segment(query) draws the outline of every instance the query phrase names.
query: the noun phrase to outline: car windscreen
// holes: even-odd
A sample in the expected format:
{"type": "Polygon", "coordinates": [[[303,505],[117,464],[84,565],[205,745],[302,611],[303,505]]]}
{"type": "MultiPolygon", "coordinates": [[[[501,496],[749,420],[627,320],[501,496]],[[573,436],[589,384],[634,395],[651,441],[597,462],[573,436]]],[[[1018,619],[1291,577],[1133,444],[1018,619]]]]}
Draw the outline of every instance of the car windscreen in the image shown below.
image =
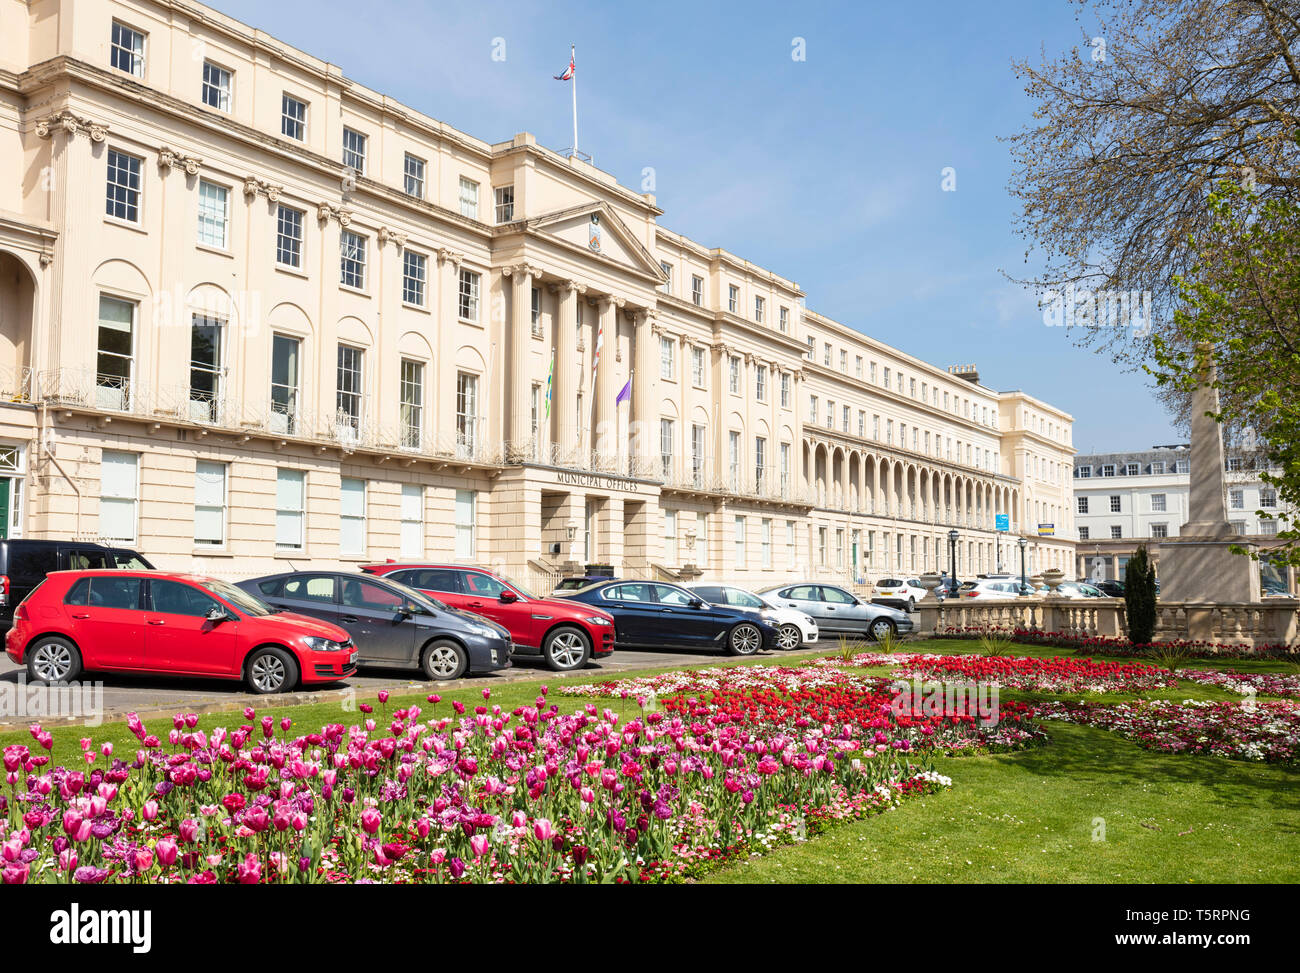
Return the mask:
{"type": "Polygon", "coordinates": [[[205,579],[199,582],[200,586],[249,615],[259,617],[274,614],[276,609],[255,596],[227,582],[216,579],[205,579]]]}
{"type": "Polygon", "coordinates": [[[514,589],[517,593],[525,598],[532,600],[536,600],[540,597],[535,594],[526,586],[518,582],[515,578],[505,574],[498,574],[498,577],[514,589]]]}
{"type": "Polygon", "coordinates": [[[726,588],[725,593],[726,603],[734,607],[749,609],[762,609],[766,604],[756,595],[743,589],[733,588],[726,588]]]}
{"type": "Polygon", "coordinates": [[[153,566],[137,554],[131,551],[121,550],[115,550],[111,552],[115,568],[123,570],[153,570],[153,566]]]}
{"type": "Polygon", "coordinates": [[[439,610],[446,611],[450,610],[449,606],[426,593],[415,589],[401,583],[385,578],[384,583],[399,591],[411,602],[419,606],[432,610],[439,610]]]}

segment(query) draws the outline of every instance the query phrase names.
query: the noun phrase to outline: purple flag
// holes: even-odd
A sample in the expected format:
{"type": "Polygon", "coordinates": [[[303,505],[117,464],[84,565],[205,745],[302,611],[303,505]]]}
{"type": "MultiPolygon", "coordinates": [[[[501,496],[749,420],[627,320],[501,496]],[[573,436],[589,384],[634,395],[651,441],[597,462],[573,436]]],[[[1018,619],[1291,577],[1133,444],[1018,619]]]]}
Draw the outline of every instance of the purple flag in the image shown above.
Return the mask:
{"type": "Polygon", "coordinates": [[[616,397],[615,407],[626,401],[630,401],[632,381],[630,377],[628,381],[620,391],[616,397]]]}

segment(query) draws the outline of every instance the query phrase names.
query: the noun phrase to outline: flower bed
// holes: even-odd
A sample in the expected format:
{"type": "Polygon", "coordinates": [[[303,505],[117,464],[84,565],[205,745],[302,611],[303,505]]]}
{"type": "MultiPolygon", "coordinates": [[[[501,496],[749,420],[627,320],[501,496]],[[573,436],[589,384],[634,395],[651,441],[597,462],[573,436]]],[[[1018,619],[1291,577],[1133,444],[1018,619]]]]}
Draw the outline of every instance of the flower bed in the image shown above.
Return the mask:
{"type": "Polygon", "coordinates": [[[1300,698],[1300,675],[1288,675],[1272,673],[1246,673],[1230,670],[1207,670],[1184,668],[1179,670],[1179,677],[1204,685],[1219,687],[1248,696],[1266,696],[1292,698],[1300,698]]]}
{"type": "Polygon", "coordinates": [[[919,660],[939,658],[937,654],[895,652],[891,653],[864,652],[855,654],[847,658],[838,654],[815,660],[811,665],[832,668],[874,668],[878,667],[909,664],[919,660]]]}
{"type": "Polygon", "coordinates": [[[910,794],[932,791],[951,783],[912,759],[907,747],[887,748],[875,758],[854,757],[873,744],[852,725],[837,727],[801,717],[793,728],[687,702],[628,720],[593,703],[563,715],[542,693],[534,705],[505,712],[488,699],[471,709],[430,696],[432,719],[415,706],[379,716],[366,704],[364,726],[330,724],[306,734],[247,709],[237,730],[199,731],[197,716],[179,714],[161,739],[133,717],[127,721],[140,746],[126,755],[83,739],[83,767],[49,767],[52,734],[32,726],[33,746],[9,746],[3,752],[6,788],[0,807],[8,825],[0,852],[0,876],[5,884],[132,882],[623,882],[680,880],[724,860],[817,831],[830,822],[885,811],[910,794]]]}
{"type": "Polygon", "coordinates": [[[937,713],[928,709],[921,697],[901,702],[891,679],[856,676],[823,664],[800,667],[750,666],[681,671],[661,676],[562,687],[561,693],[615,699],[634,699],[640,706],[662,706],[666,711],[733,724],[801,731],[817,726],[866,754],[936,750],[944,753],[1016,749],[1040,743],[1046,737],[1033,721],[1033,709],[1021,703],[1001,701],[995,722],[983,721],[965,707],[954,707],[948,699],[937,713]]]}
{"type": "Polygon", "coordinates": [[[1297,659],[1297,651],[1292,647],[1280,644],[1253,647],[1249,645],[1182,640],[1145,644],[1136,644],[1125,638],[1095,637],[1084,637],[1061,632],[1044,632],[1040,630],[1019,628],[1005,629],[978,627],[949,627],[934,633],[936,639],[976,640],[984,636],[1000,636],[1022,644],[1096,652],[1104,654],[1146,657],[1169,651],[1196,658],[1258,658],[1263,657],[1297,659]]]}
{"type": "Polygon", "coordinates": [[[1043,717],[1112,730],[1150,750],[1171,753],[1203,754],[1240,760],[1275,762],[1294,762],[1300,759],[1300,707],[1288,702],[1254,703],[1186,701],[1182,702],[1141,700],[1131,703],[1108,705],[1093,703],[1050,703],[1039,710],[1043,717]]]}
{"type": "Polygon", "coordinates": [[[1098,662],[1088,659],[959,655],[917,657],[897,671],[900,677],[929,679],[942,678],[991,683],[1002,687],[1049,693],[1134,693],[1152,689],[1176,686],[1177,681],[1172,672],[1151,666],[1134,663],[1098,662]]]}

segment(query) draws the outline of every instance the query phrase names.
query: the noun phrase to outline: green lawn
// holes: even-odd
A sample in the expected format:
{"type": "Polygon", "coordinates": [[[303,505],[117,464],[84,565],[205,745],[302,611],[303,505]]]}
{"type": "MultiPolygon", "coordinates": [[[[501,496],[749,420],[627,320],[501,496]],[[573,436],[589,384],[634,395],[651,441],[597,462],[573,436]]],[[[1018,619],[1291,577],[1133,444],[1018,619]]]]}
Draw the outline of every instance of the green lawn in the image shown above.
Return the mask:
{"type": "MultiPolygon", "coordinates": [[[[1037,749],[1011,754],[937,759],[936,770],[954,779],[951,790],[905,802],[898,810],[838,827],[803,844],[787,847],[710,875],[710,882],[1300,882],[1300,766],[1262,765],[1214,758],[1153,754],[1107,731],[1050,721],[1045,724],[1051,743],[1037,749]],[[1092,840],[1099,819],[1104,819],[1104,840],[1092,840]]],[[[135,740],[122,724],[93,729],[55,728],[55,763],[76,760],[81,736],[112,742],[121,754],[135,750],[135,740]]],[[[305,706],[259,708],[258,716],[291,717],[300,732],[330,722],[353,724],[363,715],[332,702],[305,706]]],[[[491,702],[508,710],[533,700],[542,684],[561,685],[559,680],[540,679],[494,687],[491,702]]],[[[1222,690],[1185,683],[1178,688],[1145,694],[1149,698],[1240,699],[1222,690]]],[[[950,654],[976,651],[976,643],[940,640],[908,644],[907,650],[950,654]]],[[[441,691],[443,710],[456,698],[471,706],[483,703],[480,686],[441,691]]],[[[239,710],[200,717],[201,728],[234,727],[245,721],[239,710]]],[[[1252,671],[1284,671],[1278,662],[1225,660],[1221,667],[1252,671]]],[[[430,711],[424,694],[390,698],[386,711],[415,703],[430,711]]],[[[25,728],[0,734],[0,745],[32,742],[25,728]]],[[[1016,654],[1046,656],[1069,654],[1059,650],[1017,645],[1016,654]]],[[[158,719],[147,721],[150,730],[165,738],[169,723],[158,719]]],[[[553,693],[552,700],[564,709],[583,701],[553,693]]],[[[599,704],[636,713],[636,704],[606,700],[599,704]]],[[[1046,699],[1054,697],[1006,691],[1004,698],[1046,699]]],[[[780,664],[786,657],[747,660],[741,664],[780,664]]],[[[384,719],[375,699],[359,696],[357,701],[376,705],[375,720],[384,719]]],[[[701,666],[730,664],[728,659],[702,659],[701,666]]],[[[1110,702],[1133,698],[1119,695],[1089,698],[1110,702]]],[[[664,670],[617,674],[618,679],[664,670]]]]}
{"type": "Polygon", "coordinates": [[[785,846],[764,857],[714,873],[707,881],[723,883],[888,882],[1141,882],[1300,882],[1300,767],[1254,764],[1214,758],[1153,754],[1106,731],[1054,722],[1045,723],[1052,741],[1042,748],[1017,753],[937,760],[936,770],[954,778],[951,790],[909,801],[884,815],[845,825],[801,845],[785,846]],[[1097,818],[1104,819],[1104,840],[1092,840],[1097,818]]]}

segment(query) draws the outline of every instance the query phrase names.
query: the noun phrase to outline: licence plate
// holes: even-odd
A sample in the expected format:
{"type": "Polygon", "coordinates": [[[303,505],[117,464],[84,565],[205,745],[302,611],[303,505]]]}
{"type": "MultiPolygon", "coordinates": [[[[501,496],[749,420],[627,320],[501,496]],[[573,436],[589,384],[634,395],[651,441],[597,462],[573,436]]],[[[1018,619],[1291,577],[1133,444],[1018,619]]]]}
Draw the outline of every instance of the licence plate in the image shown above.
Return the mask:
{"type": "Polygon", "coordinates": [[[353,651],[349,657],[349,665],[357,662],[359,655],[359,651],[353,651]]]}

